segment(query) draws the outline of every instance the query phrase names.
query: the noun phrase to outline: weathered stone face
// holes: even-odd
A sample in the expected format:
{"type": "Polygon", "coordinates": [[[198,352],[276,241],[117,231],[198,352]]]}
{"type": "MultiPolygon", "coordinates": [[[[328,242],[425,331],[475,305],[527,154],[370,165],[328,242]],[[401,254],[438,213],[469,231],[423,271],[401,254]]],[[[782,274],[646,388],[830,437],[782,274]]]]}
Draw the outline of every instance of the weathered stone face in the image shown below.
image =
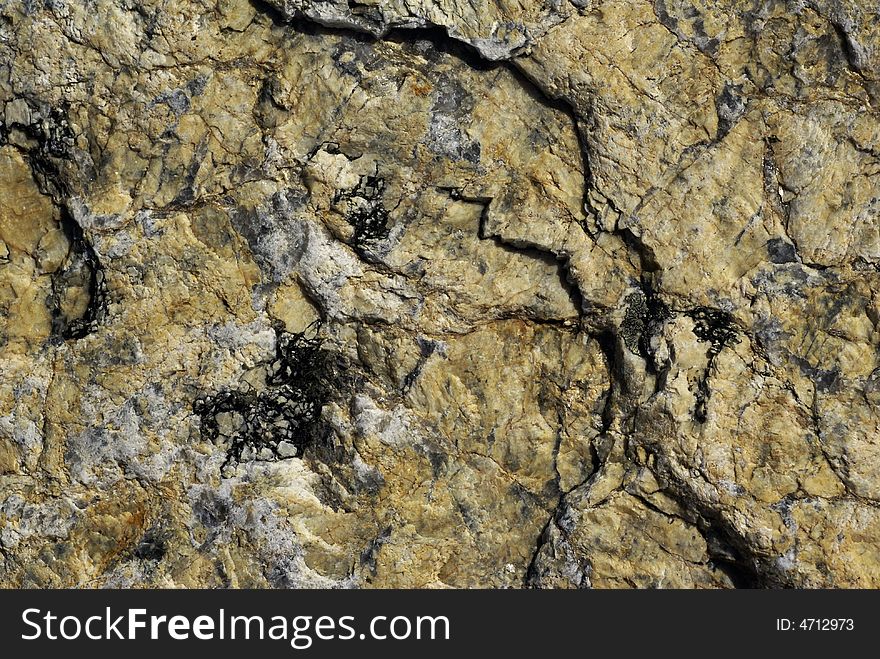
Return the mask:
{"type": "Polygon", "coordinates": [[[182,0],[175,3],[101,0],[91,3],[6,3],[0,11],[0,224],[0,586],[407,587],[880,587],[880,396],[878,386],[880,154],[880,35],[875,15],[861,2],[587,2],[338,2],[334,0],[182,0]]]}

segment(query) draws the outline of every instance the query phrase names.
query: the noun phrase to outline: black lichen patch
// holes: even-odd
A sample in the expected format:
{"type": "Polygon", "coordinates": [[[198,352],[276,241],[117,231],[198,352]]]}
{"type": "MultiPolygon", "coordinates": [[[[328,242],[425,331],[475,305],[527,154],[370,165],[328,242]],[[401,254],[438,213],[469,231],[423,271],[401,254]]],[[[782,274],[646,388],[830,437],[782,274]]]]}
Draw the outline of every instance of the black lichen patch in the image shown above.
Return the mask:
{"type": "Polygon", "coordinates": [[[620,333],[626,346],[631,352],[641,355],[642,353],[640,345],[641,338],[644,332],[647,315],[647,308],[644,295],[640,293],[632,293],[626,298],[625,302],[627,306],[624,319],[620,329],[620,333]]]}
{"type": "Polygon", "coordinates": [[[694,333],[701,341],[710,343],[707,353],[708,362],[702,376],[697,384],[696,403],[694,411],[694,419],[703,424],[707,418],[707,407],[711,392],[709,385],[711,370],[715,357],[726,347],[739,342],[739,338],[735,326],[735,321],[731,315],[723,311],[706,307],[699,307],[686,313],[695,322],[694,333]]]}
{"type": "Polygon", "coordinates": [[[306,449],[315,444],[320,435],[320,420],[322,407],[330,396],[335,373],[334,362],[318,335],[319,325],[314,325],[302,333],[288,333],[276,326],[277,341],[275,358],[269,363],[265,390],[259,391],[252,388],[225,391],[197,398],[193,410],[200,416],[202,436],[217,444],[226,444],[226,457],[221,467],[221,474],[241,463],[255,460],[270,461],[302,455],[306,449]]]}
{"type": "Polygon", "coordinates": [[[347,208],[345,219],[353,227],[352,246],[360,253],[372,243],[387,238],[389,231],[388,223],[389,217],[389,212],[384,204],[383,197],[387,184],[383,178],[377,175],[362,175],[357,185],[353,189],[336,191],[332,201],[334,205],[344,203],[347,208]]]}
{"type": "Polygon", "coordinates": [[[620,334],[627,348],[632,352],[644,358],[648,358],[651,354],[650,339],[654,329],[670,315],[668,307],[650,288],[643,292],[636,292],[629,295],[625,301],[627,307],[624,318],[620,328],[620,334]]]}
{"type": "Polygon", "coordinates": [[[710,343],[707,355],[711,360],[725,347],[739,342],[738,334],[733,317],[729,313],[707,307],[698,307],[686,313],[695,322],[694,333],[702,341],[710,343]]]}

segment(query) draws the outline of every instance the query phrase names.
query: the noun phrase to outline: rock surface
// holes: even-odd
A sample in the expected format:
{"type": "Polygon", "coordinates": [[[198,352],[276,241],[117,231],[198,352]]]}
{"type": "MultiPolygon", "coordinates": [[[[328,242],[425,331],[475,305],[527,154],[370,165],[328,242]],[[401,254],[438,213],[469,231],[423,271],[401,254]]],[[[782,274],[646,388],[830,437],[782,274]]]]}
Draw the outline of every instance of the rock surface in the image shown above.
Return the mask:
{"type": "Polygon", "coordinates": [[[143,0],[31,0],[0,4],[0,585],[10,587],[880,587],[880,22],[874,8],[857,0],[772,1],[630,0],[479,1],[475,0],[143,0]]]}

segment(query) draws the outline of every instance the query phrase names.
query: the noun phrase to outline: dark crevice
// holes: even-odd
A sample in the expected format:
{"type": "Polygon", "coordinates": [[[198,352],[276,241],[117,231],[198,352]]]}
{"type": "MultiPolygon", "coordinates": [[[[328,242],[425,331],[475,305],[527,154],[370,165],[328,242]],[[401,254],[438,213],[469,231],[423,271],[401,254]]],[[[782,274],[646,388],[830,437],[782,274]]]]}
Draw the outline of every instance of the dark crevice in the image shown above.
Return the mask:
{"type": "Polygon", "coordinates": [[[481,230],[480,238],[484,240],[490,240],[499,248],[512,253],[519,254],[556,267],[558,271],[559,283],[568,296],[572,304],[579,314],[583,314],[584,304],[583,297],[576,283],[569,275],[568,259],[564,257],[559,257],[549,250],[530,245],[523,245],[511,241],[507,241],[496,235],[486,236],[481,230]]]}
{"type": "MultiPolygon", "coordinates": [[[[56,205],[62,205],[63,200],[69,196],[66,183],[61,175],[61,163],[73,159],[74,134],[67,117],[69,109],[66,105],[51,107],[25,99],[18,99],[25,101],[30,122],[22,123],[15,121],[7,125],[0,120],[0,146],[10,144],[19,150],[27,162],[40,191],[51,198],[56,205]]],[[[87,179],[87,173],[80,173],[87,179]]]]}
{"type": "Polygon", "coordinates": [[[337,35],[355,39],[364,42],[376,42],[384,39],[379,34],[353,24],[348,24],[335,26],[319,22],[305,15],[298,11],[294,14],[288,14],[264,0],[248,0],[256,11],[266,16],[277,26],[287,26],[299,33],[312,36],[321,35],[337,35]]]}
{"type": "MultiPolygon", "coordinates": [[[[656,468],[652,468],[659,482],[663,483],[663,493],[675,500],[681,508],[693,516],[695,524],[707,542],[707,551],[714,564],[725,573],[737,588],[783,588],[791,586],[790,579],[776,566],[773,556],[756,556],[749,541],[733,524],[725,518],[722,510],[712,507],[694,494],[690,484],[664,467],[664,461],[661,456],[656,468]]],[[[651,446],[644,447],[653,450],[651,446]]]]}
{"type": "Polygon", "coordinates": [[[855,43],[842,24],[836,21],[831,21],[834,30],[847,65],[851,72],[859,76],[863,76],[864,63],[855,43]]]}
{"type": "MultiPolygon", "coordinates": [[[[585,308],[585,303],[576,279],[570,276],[569,258],[564,255],[559,255],[547,248],[540,245],[519,240],[507,239],[500,235],[487,230],[488,215],[493,199],[489,197],[479,197],[465,195],[460,188],[450,187],[438,187],[439,190],[449,195],[450,199],[480,205],[482,208],[478,230],[478,237],[482,240],[490,241],[497,247],[502,250],[535,259],[546,264],[554,266],[558,269],[560,286],[567,294],[574,308],[582,315],[585,308]]],[[[564,319],[533,319],[534,322],[566,325],[568,321],[564,319]]]]}
{"type": "Polygon", "coordinates": [[[104,271],[95,250],[86,239],[80,226],[66,209],[61,208],[60,224],[71,246],[65,267],[52,276],[52,293],[51,298],[53,335],[63,340],[78,340],[94,332],[104,320],[108,312],[108,304],[109,296],[104,271]],[[64,308],[66,294],[74,287],[81,287],[87,289],[88,301],[83,313],[77,317],[69,317],[64,308]]]}
{"type": "MultiPolygon", "coordinates": [[[[436,53],[442,53],[456,58],[478,71],[491,71],[503,68],[513,77],[533,102],[567,116],[578,141],[585,181],[582,198],[583,210],[598,215],[597,211],[592,207],[588,193],[592,186],[592,176],[590,171],[588,150],[580,126],[579,114],[573,104],[564,97],[549,93],[533,78],[517,64],[516,59],[493,61],[485,59],[476,48],[463,41],[450,37],[445,29],[440,27],[427,28],[397,28],[389,32],[383,39],[413,49],[418,42],[429,43],[436,53]]],[[[583,224],[581,228],[586,232],[588,228],[583,224]]],[[[433,53],[426,53],[430,58],[433,53]]]]}
{"type": "MultiPolygon", "coordinates": [[[[754,556],[747,538],[717,510],[713,510],[695,496],[687,483],[674,480],[664,491],[675,497],[684,508],[697,518],[696,524],[706,539],[712,564],[727,575],[736,587],[778,587],[787,585],[786,575],[774,566],[772,557],[754,556]]],[[[584,167],[584,209],[598,215],[586,196],[592,185],[588,146],[580,125],[586,118],[568,101],[547,92],[513,62],[488,62],[474,48],[449,36],[445,30],[439,27],[426,29],[396,29],[385,35],[385,39],[414,47],[413,41],[429,41],[436,51],[452,54],[477,70],[491,70],[502,65],[513,73],[533,97],[571,117],[578,136],[584,167]]],[[[646,358],[649,369],[653,367],[650,340],[670,312],[652,287],[643,283],[641,290],[627,298],[627,311],[619,336],[630,351],[646,358]]],[[[680,311],[695,320],[694,332],[700,340],[708,343],[708,365],[700,383],[696,416],[705,421],[709,389],[709,375],[715,359],[722,349],[738,340],[734,319],[724,312],[706,308],[680,311]]],[[[369,43],[376,42],[376,37],[360,33],[355,25],[338,28],[321,26],[304,17],[290,18],[259,0],[252,0],[254,6],[280,24],[289,25],[297,31],[307,34],[335,34],[369,43]]],[[[607,432],[614,422],[615,408],[612,402],[614,388],[622,385],[626,376],[619,364],[617,349],[622,349],[617,334],[610,330],[595,336],[603,350],[608,366],[610,387],[603,416],[603,434],[607,432]]],[[[524,580],[526,586],[536,584],[537,564],[542,549],[551,539],[551,530],[555,524],[565,533],[561,520],[565,512],[564,492],[539,534],[524,580]]],[[[614,232],[638,258],[638,265],[644,274],[659,272],[660,266],[652,250],[629,228],[618,228],[614,232]]],[[[739,117],[743,110],[738,88],[725,89],[725,93],[715,101],[722,120],[716,141],[721,139],[739,117]]],[[[512,244],[498,236],[486,235],[481,225],[481,237],[491,239],[501,246],[522,251],[537,258],[564,260],[538,247],[512,244]]],[[[791,262],[796,245],[783,241],[767,246],[776,262],[791,262]]],[[[850,67],[859,71],[858,55],[845,32],[835,25],[850,67]]],[[[676,29],[661,2],[655,4],[660,20],[672,30],[676,29]]],[[[591,479],[601,468],[601,458],[596,446],[591,446],[595,469],[591,479]]],[[[469,199],[487,207],[491,199],[469,199]]],[[[765,174],[776,174],[772,167],[765,167],[765,174]]],[[[420,54],[430,56],[430,52],[422,48],[420,54]]],[[[368,566],[372,549],[365,556],[368,566]]]]}
{"type": "Polygon", "coordinates": [[[716,529],[709,525],[704,525],[700,530],[707,544],[707,552],[714,566],[728,578],[736,589],[752,589],[765,587],[762,576],[755,568],[751,561],[747,560],[741,553],[727,542],[723,535],[718,533],[716,529]]]}
{"type": "MultiPolygon", "coordinates": [[[[483,59],[476,49],[451,37],[442,28],[392,29],[384,38],[410,48],[420,48],[419,55],[430,57],[432,52],[412,42],[429,42],[435,51],[453,55],[478,70],[488,71],[500,67],[507,67],[533,99],[570,117],[579,140],[584,170],[584,211],[598,215],[587,197],[592,185],[588,146],[580,126],[583,118],[569,100],[548,93],[513,61],[491,62],[483,59]]],[[[709,543],[709,552],[713,565],[726,574],[737,587],[775,586],[780,583],[770,569],[749,558],[746,542],[740,542],[735,531],[714,511],[701,509],[700,502],[683,500],[682,504],[700,519],[699,527],[709,543]]],[[[643,284],[641,290],[629,299],[627,315],[619,335],[628,349],[642,356],[651,357],[650,339],[670,313],[651,285],[643,284]]],[[[480,231],[481,238],[492,240],[501,247],[517,251],[548,262],[553,261],[560,265],[560,275],[581,310],[584,303],[579,290],[567,280],[567,260],[539,246],[514,243],[485,231],[485,212],[492,200],[465,198],[459,190],[449,189],[451,198],[483,204],[484,210],[480,231]]],[[[604,353],[609,373],[609,389],[602,417],[604,437],[615,421],[614,390],[625,374],[618,372],[618,333],[608,330],[594,336],[604,353]]],[[[322,26],[302,17],[292,19],[256,0],[252,3],[275,21],[307,34],[336,34],[371,43],[377,41],[376,37],[358,32],[355,25],[338,28],[322,26]]],[[[734,338],[726,319],[704,310],[694,310],[698,337],[709,342],[710,359],[734,338]]],[[[551,529],[564,516],[566,493],[560,492],[558,502],[539,533],[523,582],[526,587],[537,585],[537,564],[542,550],[550,538],[551,529]]],[[[652,250],[629,228],[620,228],[613,231],[637,257],[637,264],[644,275],[659,272],[660,266],[652,250]]],[[[601,469],[603,458],[597,446],[591,446],[594,468],[590,476],[572,490],[588,485],[601,469]]],[[[725,98],[720,100],[735,109],[731,100],[725,98]]]]}
{"type": "Polygon", "coordinates": [[[731,580],[735,587],[753,589],[786,587],[786,583],[781,574],[771,566],[751,554],[748,544],[729,524],[722,520],[719,512],[695,504],[687,507],[691,510],[698,509],[704,519],[697,525],[707,542],[707,549],[713,561],[731,580]]]}
{"type": "MultiPolygon", "coordinates": [[[[418,55],[430,58],[442,53],[457,58],[475,70],[488,71],[505,67],[531,99],[541,105],[562,113],[569,118],[579,142],[579,149],[585,176],[583,199],[585,209],[589,209],[588,194],[591,179],[587,150],[574,106],[564,98],[548,94],[511,60],[491,61],[484,58],[477,49],[465,42],[450,36],[443,27],[399,27],[377,33],[363,32],[356,24],[337,27],[321,24],[303,15],[290,16],[261,0],[250,0],[254,7],[271,18],[275,24],[287,26],[298,32],[313,35],[337,35],[367,43],[388,41],[416,51],[418,55]],[[432,51],[424,49],[424,44],[430,44],[432,51]]],[[[362,195],[357,190],[340,193],[360,197],[366,202],[362,210],[347,218],[354,228],[353,247],[362,257],[369,256],[369,244],[388,236],[388,214],[375,192],[381,193],[383,182],[377,177],[372,181],[362,179],[364,191],[372,194],[362,195]]],[[[557,255],[538,245],[521,245],[484,232],[485,211],[492,199],[464,199],[457,190],[449,189],[452,198],[484,204],[484,214],[481,223],[481,237],[494,239],[497,244],[544,259],[553,258],[560,267],[560,281],[581,315],[584,310],[584,299],[576,281],[569,275],[568,258],[557,255]]]]}
{"type": "Polygon", "coordinates": [[[761,577],[755,569],[729,541],[724,533],[720,533],[716,525],[712,523],[708,523],[704,517],[698,514],[694,516],[694,509],[683,504],[684,515],[671,514],[656,505],[635,489],[627,487],[627,492],[638,499],[641,503],[654,512],[672,521],[679,519],[696,527],[706,542],[709,561],[708,567],[717,569],[728,577],[735,588],[756,588],[761,586],[761,577]]]}
{"type": "Polygon", "coordinates": [[[694,520],[666,512],[637,491],[628,489],[628,493],[636,498],[651,511],[666,518],[671,525],[677,518],[688,524],[695,525],[706,542],[708,560],[696,562],[685,558],[667,549],[661,543],[659,548],[680,560],[704,566],[712,570],[716,570],[727,576],[734,588],[751,588],[754,582],[754,575],[744,568],[737,552],[731,548],[710,528],[701,528],[699,523],[695,524],[694,520]]]}
{"type": "Polygon", "coordinates": [[[580,116],[573,104],[565,97],[550,93],[517,64],[515,57],[499,60],[487,60],[475,47],[464,41],[450,36],[445,28],[439,26],[419,27],[395,27],[386,31],[374,32],[353,24],[341,26],[328,26],[299,13],[293,16],[288,15],[263,0],[250,0],[251,4],[260,12],[268,16],[276,25],[286,26],[299,33],[310,35],[337,35],[363,43],[393,42],[430,59],[442,53],[456,58],[478,71],[491,71],[502,67],[509,72],[534,102],[562,113],[569,118],[579,142],[579,150],[584,171],[585,183],[583,198],[583,210],[597,214],[589,199],[588,192],[592,185],[592,177],[589,165],[589,153],[580,126],[580,116]],[[424,49],[423,44],[430,44],[432,52],[424,49]]]}
{"type": "Polygon", "coordinates": [[[636,254],[638,258],[640,272],[645,274],[659,272],[661,268],[652,248],[630,229],[625,228],[616,228],[613,233],[619,236],[628,249],[636,254]]]}
{"type": "MultiPolygon", "coordinates": [[[[607,434],[614,420],[613,396],[615,384],[620,376],[618,372],[618,357],[617,353],[618,343],[614,333],[610,331],[605,331],[593,336],[604,355],[609,381],[601,416],[602,427],[601,434],[607,434]]],[[[590,447],[595,472],[599,468],[599,458],[597,450],[592,441],[590,447]]]]}
{"type": "MultiPolygon", "coordinates": [[[[540,580],[538,572],[538,562],[541,552],[544,547],[550,540],[550,529],[552,524],[554,524],[558,508],[548,519],[538,536],[533,552],[523,577],[523,587],[528,588],[532,587],[535,588],[540,588],[540,580]]],[[[562,504],[560,499],[560,506],[562,504]]]]}
{"type": "Polygon", "coordinates": [[[70,196],[67,184],[62,175],[62,163],[73,159],[74,134],[67,117],[69,109],[65,104],[52,108],[25,100],[30,120],[26,123],[14,122],[3,125],[0,134],[0,144],[13,143],[27,162],[39,190],[51,200],[58,212],[58,224],[70,247],[62,267],[51,275],[51,291],[48,302],[51,312],[53,341],[78,340],[95,331],[108,313],[108,292],[105,273],[97,253],[64,201],[70,196]],[[76,299],[83,290],[88,297],[84,310],[78,311],[81,306],[76,299]]]}
{"type": "Polygon", "coordinates": [[[475,70],[484,71],[491,71],[507,65],[502,61],[491,61],[484,59],[476,49],[467,43],[449,36],[444,28],[436,26],[435,27],[395,28],[389,31],[381,40],[395,43],[411,50],[417,47],[418,42],[430,44],[434,52],[424,53],[430,58],[436,59],[437,55],[442,54],[448,55],[460,60],[475,70]]]}

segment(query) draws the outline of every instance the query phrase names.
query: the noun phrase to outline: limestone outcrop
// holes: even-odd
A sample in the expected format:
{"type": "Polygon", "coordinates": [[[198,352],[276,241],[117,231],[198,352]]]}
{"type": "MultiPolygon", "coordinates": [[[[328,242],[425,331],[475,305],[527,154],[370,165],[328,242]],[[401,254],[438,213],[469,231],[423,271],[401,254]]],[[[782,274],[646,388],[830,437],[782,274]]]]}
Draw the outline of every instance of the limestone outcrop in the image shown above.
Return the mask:
{"type": "Polygon", "coordinates": [[[0,583],[7,587],[879,587],[880,569],[880,28],[875,9],[858,0],[748,1],[206,0],[31,0],[0,4],[0,583]]]}

